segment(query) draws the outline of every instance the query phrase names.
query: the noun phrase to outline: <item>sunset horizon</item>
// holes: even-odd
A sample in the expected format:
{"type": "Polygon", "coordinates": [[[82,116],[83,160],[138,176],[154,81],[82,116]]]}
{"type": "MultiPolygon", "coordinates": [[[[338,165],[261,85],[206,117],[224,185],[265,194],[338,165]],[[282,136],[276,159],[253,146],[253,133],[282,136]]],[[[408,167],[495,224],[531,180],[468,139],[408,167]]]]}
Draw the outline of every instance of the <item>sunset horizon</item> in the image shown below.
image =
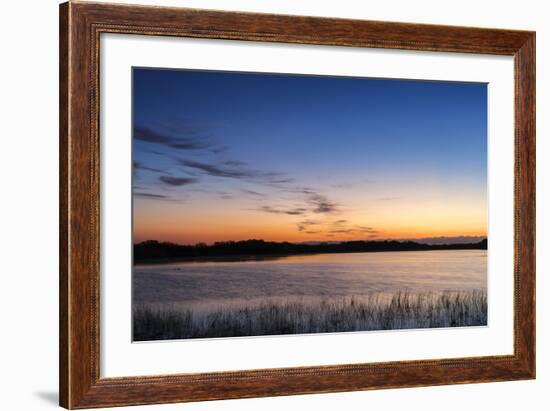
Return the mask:
{"type": "Polygon", "coordinates": [[[392,241],[404,242],[409,241],[424,243],[455,244],[476,243],[487,239],[487,235],[464,235],[462,236],[446,236],[424,237],[390,238],[364,238],[336,240],[321,240],[311,239],[304,241],[274,240],[254,237],[238,239],[233,239],[217,240],[210,242],[185,243],[168,239],[159,239],[153,238],[139,239],[133,242],[134,244],[138,244],[150,241],[153,241],[161,243],[168,243],[185,246],[208,245],[213,245],[217,243],[235,242],[258,241],[283,243],[286,242],[294,244],[311,243],[333,243],[353,241],[375,241],[377,242],[392,241]]]}

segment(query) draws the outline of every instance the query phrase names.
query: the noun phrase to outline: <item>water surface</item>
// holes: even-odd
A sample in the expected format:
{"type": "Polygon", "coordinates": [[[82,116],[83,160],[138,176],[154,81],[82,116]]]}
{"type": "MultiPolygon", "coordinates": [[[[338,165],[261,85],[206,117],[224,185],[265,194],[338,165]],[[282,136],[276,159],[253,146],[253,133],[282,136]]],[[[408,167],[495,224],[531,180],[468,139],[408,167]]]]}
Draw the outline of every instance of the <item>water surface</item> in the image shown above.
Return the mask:
{"type": "Polygon", "coordinates": [[[263,301],[267,299],[298,299],[317,300],[366,295],[376,293],[392,295],[398,292],[423,293],[432,292],[486,290],[487,280],[487,250],[438,250],[432,251],[346,253],[287,256],[260,260],[237,261],[185,262],[135,266],[133,281],[134,303],[175,304],[198,308],[204,308],[263,301]]]}

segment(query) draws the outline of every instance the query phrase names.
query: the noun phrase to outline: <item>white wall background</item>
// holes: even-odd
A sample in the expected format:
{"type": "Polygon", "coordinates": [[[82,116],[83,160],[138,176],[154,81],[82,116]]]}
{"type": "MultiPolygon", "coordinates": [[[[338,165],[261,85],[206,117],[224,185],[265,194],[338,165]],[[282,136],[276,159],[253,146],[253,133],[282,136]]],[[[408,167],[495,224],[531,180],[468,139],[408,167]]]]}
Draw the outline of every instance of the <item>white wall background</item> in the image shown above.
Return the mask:
{"type": "MultiPolygon", "coordinates": [[[[0,246],[2,286],[0,290],[1,315],[0,376],[2,390],[0,408],[10,410],[32,410],[55,409],[57,402],[57,323],[58,277],[57,239],[58,103],[57,93],[58,19],[57,0],[27,0],[23,2],[5,2],[2,9],[0,83],[0,142],[0,186],[2,190],[0,206],[0,246]]],[[[206,410],[345,409],[353,410],[376,409],[440,410],[489,409],[508,410],[527,409],[538,410],[547,409],[547,395],[550,385],[550,218],[545,211],[550,209],[550,143],[546,137],[549,133],[550,92],[550,12],[543,0],[495,1],[463,0],[459,2],[390,0],[383,2],[293,0],[177,0],[147,1],[133,0],[134,3],[164,4],[217,9],[414,22],[537,30],[537,141],[538,159],[537,268],[538,378],[531,381],[300,396],[141,407],[145,410],[206,410]]]]}

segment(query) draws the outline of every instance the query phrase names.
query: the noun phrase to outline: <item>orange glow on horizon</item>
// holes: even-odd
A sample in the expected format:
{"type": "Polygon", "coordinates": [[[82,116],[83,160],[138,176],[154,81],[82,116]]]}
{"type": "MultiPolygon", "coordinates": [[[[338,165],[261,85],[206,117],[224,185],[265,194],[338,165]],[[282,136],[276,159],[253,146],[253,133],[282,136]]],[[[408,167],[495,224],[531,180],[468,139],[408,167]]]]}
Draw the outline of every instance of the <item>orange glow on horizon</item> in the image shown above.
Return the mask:
{"type": "Polygon", "coordinates": [[[134,243],[149,240],[167,241],[181,244],[212,243],[219,241],[236,241],[252,239],[283,242],[370,240],[397,239],[432,237],[487,236],[487,213],[448,209],[444,210],[437,206],[428,207],[419,205],[416,211],[412,206],[408,213],[399,213],[391,208],[371,209],[367,213],[355,212],[342,213],[329,218],[325,216],[321,217],[286,216],[231,210],[218,214],[215,209],[203,209],[192,214],[185,212],[180,213],[176,211],[159,213],[143,212],[136,212],[134,219],[134,243]],[[305,220],[313,223],[301,228],[300,223],[305,220]],[[337,224],[338,220],[346,223],[337,224]]]}

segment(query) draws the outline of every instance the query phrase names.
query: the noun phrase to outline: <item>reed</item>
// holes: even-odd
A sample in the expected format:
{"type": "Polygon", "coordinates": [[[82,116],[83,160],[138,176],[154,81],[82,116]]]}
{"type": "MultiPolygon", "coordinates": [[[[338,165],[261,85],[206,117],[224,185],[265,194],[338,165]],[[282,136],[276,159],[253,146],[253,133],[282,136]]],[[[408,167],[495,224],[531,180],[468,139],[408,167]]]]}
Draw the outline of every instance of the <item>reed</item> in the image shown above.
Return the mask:
{"type": "Polygon", "coordinates": [[[272,335],[408,329],[476,326],[487,325],[487,295],[482,291],[450,292],[436,294],[410,294],[406,292],[400,292],[390,297],[377,294],[347,297],[339,299],[327,299],[314,303],[301,300],[267,301],[255,304],[216,308],[209,311],[199,311],[172,305],[135,305],[133,312],[133,325],[134,341],[272,335]]]}

